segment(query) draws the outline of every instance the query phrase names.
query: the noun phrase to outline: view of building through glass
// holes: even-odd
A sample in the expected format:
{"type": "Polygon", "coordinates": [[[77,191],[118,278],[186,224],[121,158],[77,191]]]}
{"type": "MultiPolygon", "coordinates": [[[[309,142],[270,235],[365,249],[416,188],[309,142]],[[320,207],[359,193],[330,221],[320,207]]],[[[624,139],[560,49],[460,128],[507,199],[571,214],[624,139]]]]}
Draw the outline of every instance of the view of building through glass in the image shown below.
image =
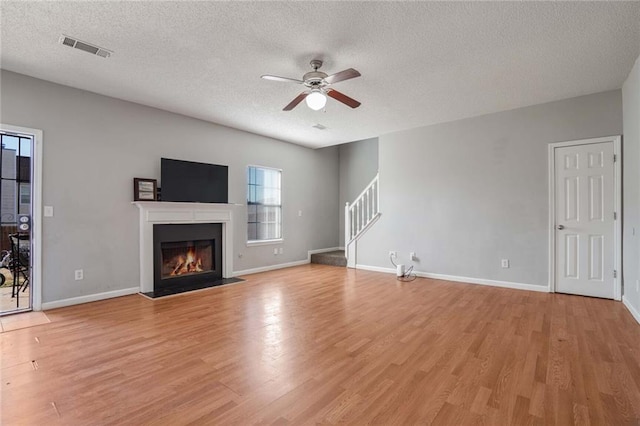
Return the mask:
{"type": "Polygon", "coordinates": [[[1,148],[0,153],[0,306],[0,314],[31,309],[31,294],[29,284],[30,275],[31,229],[31,212],[32,138],[26,136],[0,133],[1,148]]]}

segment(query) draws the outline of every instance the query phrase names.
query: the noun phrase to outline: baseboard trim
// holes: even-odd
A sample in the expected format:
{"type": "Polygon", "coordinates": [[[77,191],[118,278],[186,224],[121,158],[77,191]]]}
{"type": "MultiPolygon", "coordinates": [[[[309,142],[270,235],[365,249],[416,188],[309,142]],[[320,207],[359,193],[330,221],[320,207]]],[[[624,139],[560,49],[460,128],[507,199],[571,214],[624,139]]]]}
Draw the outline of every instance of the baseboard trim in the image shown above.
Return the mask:
{"type": "MultiPolygon", "coordinates": [[[[440,274],[417,271],[412,271],[416,276],[420,277],[451,281],[472,284],[491,286],[505,288],[549,293],[549,288],[546,286],[540,286],[536,285],[512,282],[466,277],[440,274]]],[[[392,274],[396,274],[396,270],[392,268],[388,268],[372,266],[357,264],[355,269],[359,269],[392,274]]]]}
{"type": "Polygon", "coordinates": [[[139,293],[140,289],[139,287],[133,287],[124,289],[105,292],[59,300],[51,302],[44,302],[41,306],[42,310],[47,310],[80,304],[98,301],[118,297],[139,293]]]}
{"type": "Polygon", "coordinates": [[[238,271],[234,271],[233,274],[234,277],[253,274],[263,272],[286,268],[308,264],[310,260],[301,260],[299,261],[295,261],[286,263],[271,265],[268,266],[249,269],[238,271]]]}
{"type": "Polygon", "coordinates": [[[236,277],[243,275],[247,275],[281,269],[308,264],[311,262],[311,255],[314,254],[334,251],[342,249],[338,247],[332,247],[330,248],[316,249],[308,251],[307,259],[305,260],[296,261],[262,267],[254,268],[238,271],[234,271],[232,276],[236,277]]]}
{"type": "Polygon", "coordinates": [[[638,312],[628,299],[624,296],[623,295],[622,300],[623,305],[627,308],[636,321],[640,324],[640,312],[638,312]]]}
{"type": "Polygon", "coordinates": [[[395,269],[382,267],[372,266],[359,264],[355,264],[355,269],[360,269],[369,271],[387,273],[391,274],[395,274],[396,270],[395,269]]]}

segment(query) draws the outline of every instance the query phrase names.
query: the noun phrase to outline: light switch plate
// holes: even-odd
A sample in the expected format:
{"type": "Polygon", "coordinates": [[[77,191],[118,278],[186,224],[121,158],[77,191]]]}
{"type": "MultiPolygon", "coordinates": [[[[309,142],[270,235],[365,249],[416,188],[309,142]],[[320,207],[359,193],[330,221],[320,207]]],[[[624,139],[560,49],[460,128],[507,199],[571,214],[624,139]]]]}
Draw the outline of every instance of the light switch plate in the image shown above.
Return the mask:
{"type": "Polygon", "coordinates": [[[53,206],[44,206],[44,217],[53,217],[54,215],[54,213],[53,206]]]}

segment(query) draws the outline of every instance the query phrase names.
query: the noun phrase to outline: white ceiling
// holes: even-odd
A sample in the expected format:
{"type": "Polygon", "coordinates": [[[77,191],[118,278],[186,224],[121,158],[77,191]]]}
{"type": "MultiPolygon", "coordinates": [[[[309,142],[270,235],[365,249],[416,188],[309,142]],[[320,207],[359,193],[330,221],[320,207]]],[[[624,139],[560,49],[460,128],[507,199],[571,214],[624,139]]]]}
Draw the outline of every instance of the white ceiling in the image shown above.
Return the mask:
{"type": "Polygon", "coordinates": [[[1,1],[1,67],[8,70],[206,120],[311,147],[320,147],[378,136],[389,132],[619,88],[640,53],[640,2],[287,2],[114,2],[49,2],[1,1]],[[259,79],[263,73],[300,79],[314,57],[326,61],[322,70],[330,74],[352,67],[360,71],[363,77],[335,84],[336,89],[362,102],[362,106],[353,110],[329,98],[325,113],[309,110],[303,103],[289,113],[281,111],[301,90],[302,86],[259,79]],[[106,60],[57,43],[62,33],[116,52],[106,60]],[[319,122],[328,128],[324,131],[311,127],[319,122]]]}

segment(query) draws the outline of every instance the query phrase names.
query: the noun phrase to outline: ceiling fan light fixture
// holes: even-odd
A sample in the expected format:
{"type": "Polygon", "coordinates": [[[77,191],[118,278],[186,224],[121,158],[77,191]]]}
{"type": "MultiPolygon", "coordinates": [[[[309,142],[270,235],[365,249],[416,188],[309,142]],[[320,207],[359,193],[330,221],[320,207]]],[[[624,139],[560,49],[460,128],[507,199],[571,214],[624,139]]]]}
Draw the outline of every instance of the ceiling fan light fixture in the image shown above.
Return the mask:
{"type": "Polygon", "coordinates": [[[303,75],[302,80],[265,74],[261,76],[261,79],[301,84],[305,87],[304,91],[297,96],[288,104],[283,109],[283,111],[291,111],[304,100],[309,108],[316,111],[321,110],[325,107],[327,100],[327,96],[352,108],[360,107],[361,103],[330,87],[332,84],[362,76],[357,70],[350,68],[331,75],[325,73],[318,70],[322,65],[322,61],[318,60],[312,60],[310,64],[314,70],[303,75]]]}
{"type": "Polygon", "coordinates": [[[327,98],[325,94],[319,89],[314,89],[306,96],[305,100],[308,107],[313,110],[320,110],[324,108],[327,102],[327,98]]]}

